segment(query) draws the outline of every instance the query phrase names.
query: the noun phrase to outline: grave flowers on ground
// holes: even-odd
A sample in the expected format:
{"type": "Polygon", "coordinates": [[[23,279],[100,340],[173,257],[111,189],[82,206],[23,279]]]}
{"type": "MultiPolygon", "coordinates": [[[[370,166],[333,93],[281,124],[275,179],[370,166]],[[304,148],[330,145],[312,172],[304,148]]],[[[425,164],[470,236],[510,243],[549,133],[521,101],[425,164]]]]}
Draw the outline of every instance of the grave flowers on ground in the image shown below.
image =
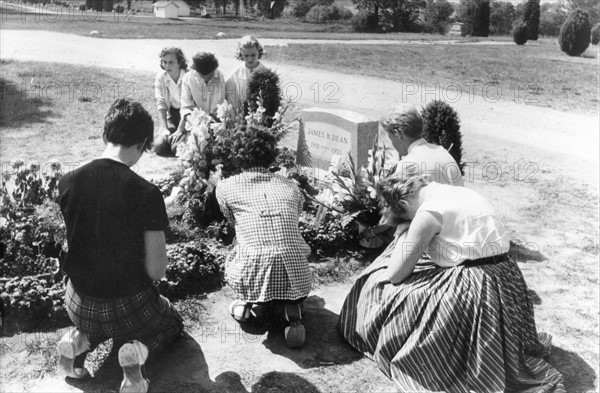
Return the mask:
{"type": "Polygon", "coordinates": [[[351,155],[348,156],[348,161],[340,171],[332,171],[330,177],[332,179],[331,184],[327,187],[315,198],[322,206],[321,213],[317,213],[316,220],[321,220],[320,214],[331,214],[338,217],[338,221],[345,232],[355,232],[355,237],[359,239],[359,244],[366,248],[378,248],[387,244],[391,239],[387,233],[372,233],[373,228],[377,226],[381,218],[380,210],[377,197],[376,187],[379,180],[395,170],[393,166],[387,168],[386,155],[386,147],[378,148],[378,137],[373,140],[373,147],[368,152],[368,162],[366,167],[357,168],[351,155]]]}

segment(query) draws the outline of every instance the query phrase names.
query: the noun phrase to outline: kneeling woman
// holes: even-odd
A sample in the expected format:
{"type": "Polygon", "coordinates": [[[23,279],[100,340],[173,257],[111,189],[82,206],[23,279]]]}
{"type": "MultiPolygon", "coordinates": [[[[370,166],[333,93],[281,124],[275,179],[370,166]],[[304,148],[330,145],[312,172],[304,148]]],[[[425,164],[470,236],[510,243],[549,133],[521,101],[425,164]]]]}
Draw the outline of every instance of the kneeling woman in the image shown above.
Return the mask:
{"type": "Polygon", "coordinates": [[[225,277],[228,283],[238,294],[239,300],[233,302],[230,308],[231,315],[240,322],[246,322],[251,316],[251,309],[254,304],[264,305],[274,313],[279,314],[289,325],[285,330],[285,337],[289,347],[299,347],[304,344],[305,330],[301,322],[302,314],[302,303],[309,293],[311,285],[311,275],[307,259],[310,249],[303,239],[298,226],[304,200],[300,190],[294,182],[269,171],[268,167],[274,162],[277,154],[275,137],[267,131],[250,128],[246,131],[235,135],[232,150],[235,165],[242,169],[242,173],[221,181],[216,188],[216,196],[222,212],[229,222],[235,225],[236,243],[226,262],[225,277]]]}
{"type": "Polygon", "coordinates": [[[532,305],[527,295],[527,287],[518,265],[507,256],[509,242],[506,230],[496,216],[492,207],[483,197],[470,189],[426,182],[422,177],[394,175],[379,183],[378,191],[384,205],[400,218],[411,221],[407,231],[398,230],[394,241],[358,278],[344,304],[337,328],[355,348],[378,363],[379,368],[403,391],[486,392],[521,392],[533,389],[537,392],[563,392],[562,375],[544,360],[550,349],[549,335],[537,335],[532,305]],[[424,251],[429,258],[421,258],[424,251]]]}

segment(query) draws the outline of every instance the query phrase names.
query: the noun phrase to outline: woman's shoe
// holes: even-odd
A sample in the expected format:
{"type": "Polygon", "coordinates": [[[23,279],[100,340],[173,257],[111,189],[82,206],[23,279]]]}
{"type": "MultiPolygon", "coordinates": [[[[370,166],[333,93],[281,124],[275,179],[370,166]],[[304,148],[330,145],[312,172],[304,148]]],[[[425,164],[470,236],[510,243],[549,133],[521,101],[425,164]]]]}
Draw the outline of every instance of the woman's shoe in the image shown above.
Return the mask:
{"type": "Polygon", "coordinates": [[[239,322],[246,322],[250,319],[251,313],[252,304],[244,302],[240,300],[235,300],[230,304],[229,308],[229,312],[234,319],[239,322]]]}
{"type": "Polygon", "coordinates": [[[300,320],[298,320],[291,323],[290,326],[286,326],[284,333],[286,341],[287,346],[291,348],[299,348],[304,346],[306,337],[305,328],[300,320]]]}
{"type": "Polygon", "coordinates": [[[150,382],[142,375],[142,369],[148,357],[148,350],[147,346],[137,340],[133,340],[131,343],[127,343],[120,347],[118,355],[119,363],[123,370],[123,380],[120,389],[120,393],[146,393],[150,382]]]}
{"type": "Polygon", "coordinates": [[[284,315],[286,322],[290,324],[285,329],[284,333],[287,345],[291,348],[297,348],[302,347],[305,343],[306,334],[305,329],[301,321],[303,313],[302,306],[301,304],[286,304],[284,307],[284,315]]]}
{"type": "Polygon", "coordinates": [[[58,367],[59,372],[70,378],[81,379],[89,375],[88,371],[83,366],[83,361],[85,360],[85,356],[90,349],[90,344],[86,337],[76,328],[70,328],[57,344],[57,351],[60,356],[58,367]],[[81,364],[75,365],[77,359],[81,364]]]}

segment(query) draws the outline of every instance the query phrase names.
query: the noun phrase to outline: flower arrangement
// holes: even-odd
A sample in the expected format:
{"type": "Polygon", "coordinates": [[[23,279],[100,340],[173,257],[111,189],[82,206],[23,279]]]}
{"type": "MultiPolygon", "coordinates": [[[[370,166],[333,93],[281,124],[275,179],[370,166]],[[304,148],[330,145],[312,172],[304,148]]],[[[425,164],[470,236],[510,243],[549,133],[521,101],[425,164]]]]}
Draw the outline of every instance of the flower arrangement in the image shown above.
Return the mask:
{"type": "MultiPolygon", "coordinates": [[[[274,135],[278,142],[288,133],[294,120],[284,122],[284,116],[288,105],[280,107],[272,116],[265,113],[262,100],[259,96],[256,102],[256,109],[245,116],[235,113],[232,105],[225,101],[218,106],[216,115],[209,115],[196,108],[190,116],[189,134],[187,140],[178,146],[177,150],[178,158],[182,162],[184,169],[179,185],[181,189],[181,198],[187,200],[191,215],[195,222],[205,226],[214,221],[223,220],[213,195],[216,182],[221,178],[225,178],[240,172],[240,168],[236,166],[236,158],[232,150],[233,142],[237,134],[242,133],[250,127],[266,130],[274,135]]],[[[292,154],[289,149],[279,149],[282,156],[277,163],[289,167],[292,154]]]]}
{"type": "Polygon", "coordinates": [[[352,238],[359,237],[361,246],[369,248],[376,248],[385,244],[385,237],[364,238],[360,236],[366,230],[378,224],[382,220],[377,197],[376,186],[379,180],[395,170],[395,167],[386,168],[386,147],[379,148],[377,136],[373,143],[373,147],[368,152],[369,156],[367,166],[357,170],[353,158],[349,156],[348,166],[344,167],[340,172],[332,172],[333,181],[331,187],[321,192],[314,200],[324,208],[317,212],[315,222],[317,227],[326,214],[340,215],[339,220],[343,229],[347,232],[354,232],[347,237],[352,238]]]}

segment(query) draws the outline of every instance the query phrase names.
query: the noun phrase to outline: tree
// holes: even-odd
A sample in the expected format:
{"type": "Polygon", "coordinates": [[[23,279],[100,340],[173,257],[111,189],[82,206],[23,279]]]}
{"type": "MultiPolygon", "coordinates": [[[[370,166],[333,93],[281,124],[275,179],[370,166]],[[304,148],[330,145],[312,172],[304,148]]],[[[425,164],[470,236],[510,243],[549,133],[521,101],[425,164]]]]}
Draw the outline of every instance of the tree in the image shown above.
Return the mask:
{"type": "Polygon", "coordinates": [[[566,53],[570,56],[579,56],[586,50],[590,43],[591,29],[587,12],[583,11],[578,8],[569,14],[559,33],[559,43],[562,51],[566,53]]]}
{"type": "Polygon", "coordinates": [[[463,23],[463,31],[465,35],[485,37],[489,36],[490,10],[490,5],[489,0],[461,0],[459,5],[458,16],[459,20],[463,23]]]}
{"type": "Polygon", "coordinates": [[[515,20],[515,9],[512,3],[508,2],[492,2],[490,12],[490,33],[493,35],[507,35],[511,33],[512,27],[515,20]]]}
{"type": "Polygon", "coordinates": [[[557,37],[561,27],[565,21],[568,15],[563,5],[559,3],[544,3],[541,7],[539,30],[540,35],[557,37]]]}
{"type": "Polygon", "coordinates": [[[259,14],[264,16],[270,19],[273,19],[281,16],[284,8],[288,5],[287,0],[258,0],[257,6],[259,14]]]}
{"type": "Polygon", "coordinates": [[[215,10],[218,15],[223,14],[221,15],[226,15],[227,12],[226,7],[227,9],[228,0],[214,0],[215,10]]]}
{"type": "Polygon", "coordinates": [[[566,0],[566,6],[568,11],[572,12],[578,8],[588,13],[590,25],[593,25],[600,22],[600,2],[597,0],[566,0]]]}
{"type": "Polygon", "coordinates": [[[446,34],[446,33],[451,22],[451,17],[454,12],[454,7],[446,0],[427,0],[427,3],[424,17],[426,22],[433,26],[439,34],[446,34]]]}
{"type": "Polygon", "coordinates": [[[523,18],[528,30],[528,40],[537,40],[539,33],[540,9],[540,0],[527,0],[525,7],[525,10],[523,18]]]}
{"type": "Polygon", "coordinates": [[[381,31],[415,31],[416,25],[421,7],[424,6],[424,0],[352,0],[359,10],[366,13],[367,18],[371,19],[373,24],[381,31]]]}
{"type": "Polygon", "coordinates": [[[526,23],[522,21],[521,21],[516,24],[514,29],[513,32],[513,38],[514,42],[518,45],[523,45],[527,42],[529,33],[528,30],[526,23]]]}

